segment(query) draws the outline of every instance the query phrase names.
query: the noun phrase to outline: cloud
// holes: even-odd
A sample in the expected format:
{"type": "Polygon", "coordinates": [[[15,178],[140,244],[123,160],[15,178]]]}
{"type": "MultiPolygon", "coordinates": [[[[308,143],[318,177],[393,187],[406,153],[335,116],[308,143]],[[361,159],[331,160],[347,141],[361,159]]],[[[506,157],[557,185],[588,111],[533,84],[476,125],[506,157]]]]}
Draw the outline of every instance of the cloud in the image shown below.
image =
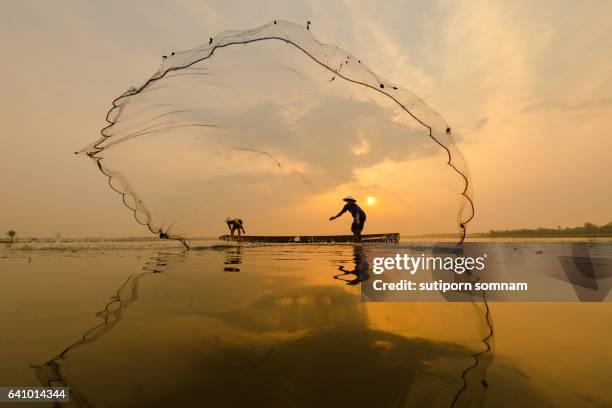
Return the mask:
{"type": "Polygon", "coordinates": [[[531,113],[549,110],[568,111],[580,111],[590,109],[595,109],[606,108],[612,106],[612,97],[603,98],[593,99],[578,103],[568,103],[561,100],[545,100],[533,102],[523,107],[522,112],[525,113],[531,113]]]}
{"type": "Polygon", "coordinates": [[[481,129],[483,127],[489,122],[489,118],[483,117],[485,118],[482,118],[476,123],[475,128],[477,130],[481,129]]]}

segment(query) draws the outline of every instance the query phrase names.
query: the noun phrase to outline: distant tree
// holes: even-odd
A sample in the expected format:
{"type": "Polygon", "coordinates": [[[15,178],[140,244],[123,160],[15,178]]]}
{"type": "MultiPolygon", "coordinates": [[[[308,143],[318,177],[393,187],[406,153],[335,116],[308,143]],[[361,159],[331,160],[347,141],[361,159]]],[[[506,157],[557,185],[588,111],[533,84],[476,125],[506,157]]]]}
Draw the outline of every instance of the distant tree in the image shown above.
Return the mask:
{"type": "Polygon", "coordinates": [[[612,222],[599,226],[589,222],[585,222],[583,226],[573,227],[567,227],[563,228],[558,225],[556,229],[552,228],[523,229],[507,230],[490,230],[487,235],[493,237],[511,237],[515,236],[519,237],[540,236],[538,237],[568,236],[573,237],[590,236],[594,237],[598,236],[607,237],[612,236],[612,222]]]}
{"type": "Polygon", "coordinates": [[[11,243],[14,242],[17,232],[13,230],[10,230],[6,232],[6,235],[10,237],[11,239],[11,243]]]}

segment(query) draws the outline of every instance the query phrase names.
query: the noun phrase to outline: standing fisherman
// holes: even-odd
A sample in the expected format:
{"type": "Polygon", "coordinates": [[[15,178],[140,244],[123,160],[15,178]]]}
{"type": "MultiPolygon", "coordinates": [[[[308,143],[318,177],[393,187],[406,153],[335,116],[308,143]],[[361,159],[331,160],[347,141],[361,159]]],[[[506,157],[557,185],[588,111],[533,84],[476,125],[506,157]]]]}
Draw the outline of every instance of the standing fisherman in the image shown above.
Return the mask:
{"type": "Polygon", "coordinates": [[[238,230],[238,237],[241,237],[241,232],[245,234],[245,231],[243,225],[243,221],[239,218],[235,218],[227,217],[225,220],[230,231],[232,239],[234,236],[234,232],[238,230]]]}
{"type": "Polygon", "coordinates": [[[361,242],[361,233],[364,227],[366,219],[366,214],[356,203],[356,199],[350,195],[343,198],[346,203],[340,212],[336,215],[329,218],[330,222],[331,221],[339,217],[343,214],[348,211],[353,217],[353,222],[351,226],[351,230],[357,242],[361,242]]]}

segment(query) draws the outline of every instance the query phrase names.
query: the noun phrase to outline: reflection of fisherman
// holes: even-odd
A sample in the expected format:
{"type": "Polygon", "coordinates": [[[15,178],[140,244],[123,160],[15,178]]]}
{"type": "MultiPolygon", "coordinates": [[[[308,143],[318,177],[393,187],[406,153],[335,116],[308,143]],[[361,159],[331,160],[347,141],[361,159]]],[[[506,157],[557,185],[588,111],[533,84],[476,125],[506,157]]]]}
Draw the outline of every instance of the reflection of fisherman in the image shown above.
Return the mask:
{"type": "Polygon", "coordinates": [[[241,254],[241,246],[236,246],[234,247],[230,247],[226,252],[226,259],[224,263],[226,265],[224,268],[224,272],[240,272],[240,268],[232,265],[238,265],[242,263],[241,254]]]}
{"type": "Polygon", "coordinates": [[[339,217],[347,211],[350,212],[353,217],[353,222],[351,228],[351,230],[354,235],[357,242],[361,242],[361,233],[364,227],[364,224],[366,220],[366,215],[364,211],[356,204],[356,199],[349,195],[342,199],[347,202],[340,212],[336,215],[329,218],[330,222],[331,221],[339,217]]]}
{"type": "Polygon", "coordinates": [[[231,237],[234,237],[234,232],[238,230],[238,235],[240,238],[241,234],[241,233],[245,233],[245,231],[243,225],[243,221],[239,218],[235,218],[227,217],[225,220],[231,233],[231,237]]]}
{"type": "Polygon", "coordinates": [[[361,247],[354,246],[354,254],[353,258],[354,262],[354,266],[353,270],[348,270],[342,265],[338,266],[338,268],[342,273],[334,276],[335,279],[341,280],[345,281],[347,285],[356,285],[369,279],[369,273],[368,275],[369,266],[365,254],[362,252],[361,247]],[[353,275],[356,277],[352,279],[342,278],[347,275],[353,275]]]}

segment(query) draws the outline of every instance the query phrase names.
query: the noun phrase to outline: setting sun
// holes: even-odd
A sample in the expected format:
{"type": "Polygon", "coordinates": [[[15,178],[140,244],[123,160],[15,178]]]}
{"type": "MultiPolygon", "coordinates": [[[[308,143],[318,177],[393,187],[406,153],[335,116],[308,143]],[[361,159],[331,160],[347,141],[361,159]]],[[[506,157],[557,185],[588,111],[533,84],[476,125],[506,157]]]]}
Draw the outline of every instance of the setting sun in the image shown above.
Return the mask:
{"type": "Polygon", "coordinates": [[[366,199],[366,201],[367,205],[371,205],[370,206],[375,204],[376,200],[376,198],[372,196],[368,196],[366,199]]]}

